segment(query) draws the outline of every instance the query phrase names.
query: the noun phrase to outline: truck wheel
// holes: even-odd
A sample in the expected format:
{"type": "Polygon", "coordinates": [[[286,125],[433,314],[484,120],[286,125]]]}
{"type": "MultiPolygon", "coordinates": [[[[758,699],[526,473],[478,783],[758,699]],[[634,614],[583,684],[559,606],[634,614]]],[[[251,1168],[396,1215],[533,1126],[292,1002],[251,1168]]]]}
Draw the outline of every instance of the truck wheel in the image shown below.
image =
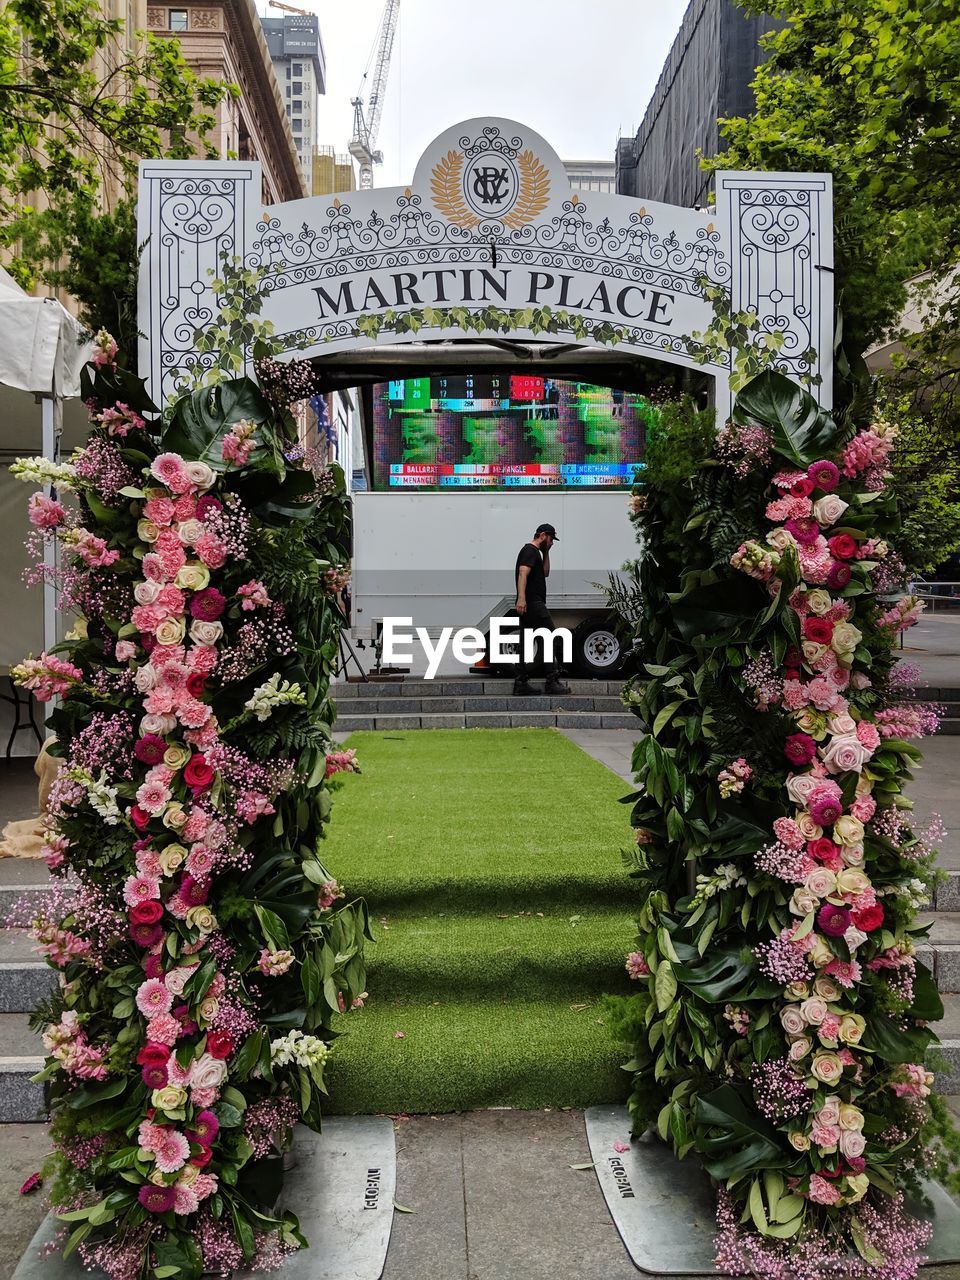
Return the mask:
{"type": "MultiPolygon", "coordinates": [[[[516,676],[518,668],[516,664],[505,664],[499,663],[495,664],[489,661],[490,645],[490,635],[488,631],[485,635],[485,653],[488,665],[487,674],[501,676],[516,676]]],[[[501,646],[505,652],[519,654],[519,643],[515,644],[505,640],[501,646]]],[[[471,672],[477,672],[478,668],[470,667],[471,672]]]]}
{"type": "Polygon", "coordinates": [[[612,621],[608,616],[595,619],[588,619],[580,623],[573,632],[573,658],[575,669],[584,676],[602,678],[615,678],[623,668],[622,647],[612,621]]]}

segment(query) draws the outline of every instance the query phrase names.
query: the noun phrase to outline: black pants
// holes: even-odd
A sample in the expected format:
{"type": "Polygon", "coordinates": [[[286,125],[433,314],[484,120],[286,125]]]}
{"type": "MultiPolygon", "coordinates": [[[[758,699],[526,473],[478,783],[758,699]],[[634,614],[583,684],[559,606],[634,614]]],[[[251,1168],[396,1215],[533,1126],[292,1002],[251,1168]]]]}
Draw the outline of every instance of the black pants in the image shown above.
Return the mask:
{"type": "Polygon", "coordinates": [[[554,678],[559,674],[556,664],[552,661],[544,661],[545,653],[543,637],[537,637],[534,662],[528,664],[523,661],[524,645],[524,632],[538,628],[555,629],[554,623],[545,601],[537,599],[532,599],[527,602],[526,612],[520,616],[520,662],[517,672],[517,680],[527,680],[542,663],[544,675],[549,679],[554,678]]]}

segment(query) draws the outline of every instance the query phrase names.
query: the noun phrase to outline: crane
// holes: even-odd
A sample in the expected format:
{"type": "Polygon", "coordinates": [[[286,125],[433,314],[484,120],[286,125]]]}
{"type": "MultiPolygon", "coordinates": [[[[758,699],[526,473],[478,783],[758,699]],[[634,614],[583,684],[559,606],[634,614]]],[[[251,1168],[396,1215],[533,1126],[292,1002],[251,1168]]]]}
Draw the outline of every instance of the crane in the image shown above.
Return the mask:
{"type": "Polygon", "coordinates": [[[375,147],[381,119],[393,45],[397,26],[400,0],[386,0],[374,46],[376,61],[365,113],[363,97],[359,95],[351,100],[354,111],[354,126],[349,148],[351,154],[359,163],[359,189],[364,190],[373,188],[373,165],[382,163],[383,155],[375,147]]]}
{"type": "Polygon", "coordinates": [[[268,6],[302,16],[313,16],[310,11],[282,2],[282,0],[268,0],[268,6]]]}

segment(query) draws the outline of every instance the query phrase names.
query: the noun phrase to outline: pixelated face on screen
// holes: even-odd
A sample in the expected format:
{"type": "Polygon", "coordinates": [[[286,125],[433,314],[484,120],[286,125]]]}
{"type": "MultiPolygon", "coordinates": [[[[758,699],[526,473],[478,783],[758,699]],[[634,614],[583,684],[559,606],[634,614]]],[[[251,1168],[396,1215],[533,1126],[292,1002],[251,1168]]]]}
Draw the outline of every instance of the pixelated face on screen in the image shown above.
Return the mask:
{"type": "Polygon", "coordinates": [[[373,387],[374,478],[377,489],[446,488],[630,488],[643,465],[647,428],[657,411],[639,393],[545,376],[479,373],[393,380],[373,387]]]}

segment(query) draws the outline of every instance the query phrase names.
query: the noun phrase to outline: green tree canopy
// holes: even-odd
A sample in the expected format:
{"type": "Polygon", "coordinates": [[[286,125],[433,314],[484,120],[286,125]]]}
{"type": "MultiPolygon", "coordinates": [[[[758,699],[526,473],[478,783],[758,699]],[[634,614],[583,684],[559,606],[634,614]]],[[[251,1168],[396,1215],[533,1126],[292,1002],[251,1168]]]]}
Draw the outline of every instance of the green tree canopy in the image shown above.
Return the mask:
{"type": "Polygon", "coordinates": [[[50,244],[83,224],[83,218],[102,208],[107,182],[114,180],[128,189],[140,158],[193,155],[197,146],[214,155],[206,141],[215,122],[214,109],[223,96],[237,92],[228,85],[195,75],[175,39],[126,32],[122,21],[104,17],[98,0],[11,0],[0,9],[0,245],[14,249],[12,269],[27,284],[35,268],[49,256],[50,244]],[[41,192],[42,213],[30,202],[41,192]]]}

